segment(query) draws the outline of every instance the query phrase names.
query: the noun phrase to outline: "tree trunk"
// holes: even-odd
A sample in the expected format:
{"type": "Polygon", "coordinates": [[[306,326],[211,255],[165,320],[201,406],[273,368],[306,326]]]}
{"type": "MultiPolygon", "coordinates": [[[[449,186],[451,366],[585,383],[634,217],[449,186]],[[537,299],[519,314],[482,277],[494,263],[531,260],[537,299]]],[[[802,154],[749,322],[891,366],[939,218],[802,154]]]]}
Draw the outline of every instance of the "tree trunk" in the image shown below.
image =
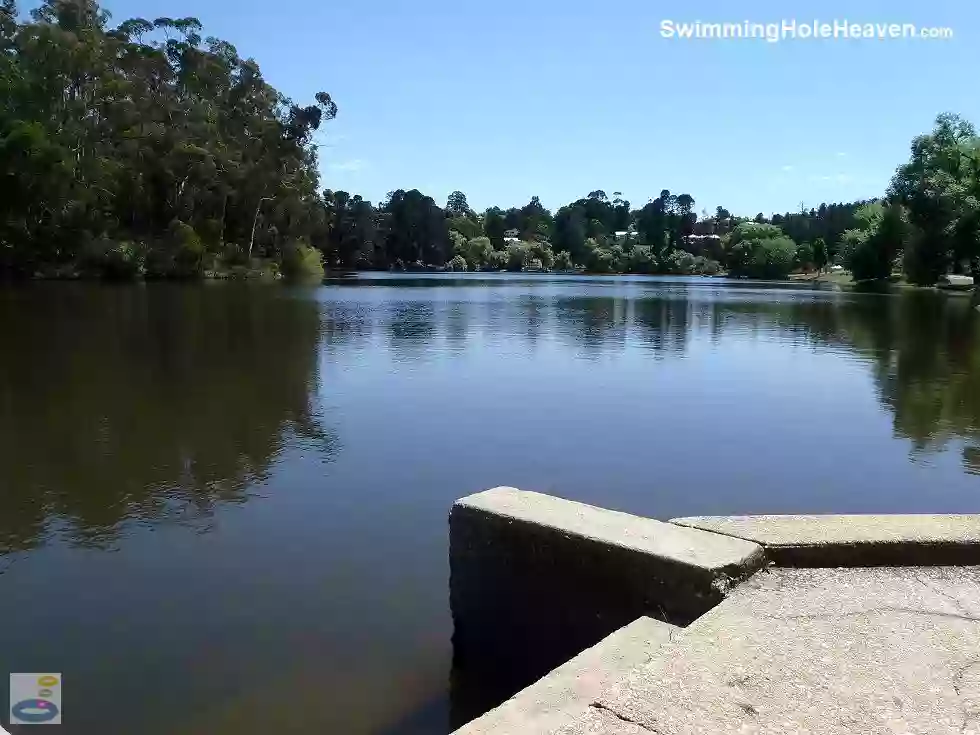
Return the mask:
{"type": "Polygon", "coordinates": [[[224,245],[226,222],[227,204],[229,196],[227,191],[223,197],[223,201],[220,220],[221,222],[219,234],[219,243],[222,247],[224,245]]]}
{"type": "Polygon", "coordinates": [[[258,219],[260,213],[261,205],[264,201],[272,200],[272,197],[262,197],[258,202],[255,213],[248,250],[249,267],[251,263],[253,249],[258,219]]]}

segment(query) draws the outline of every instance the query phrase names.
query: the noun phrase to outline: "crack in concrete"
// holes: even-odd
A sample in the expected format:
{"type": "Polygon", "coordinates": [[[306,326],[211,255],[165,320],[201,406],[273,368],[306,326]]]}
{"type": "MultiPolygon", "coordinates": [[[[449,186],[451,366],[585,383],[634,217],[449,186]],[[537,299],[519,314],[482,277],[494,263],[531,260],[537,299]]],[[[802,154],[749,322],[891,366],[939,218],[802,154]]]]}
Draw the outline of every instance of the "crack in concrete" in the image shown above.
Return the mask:
{"type": "Polygon", "coordinates": [[[719,529],[710,529],[695,525],[688,525],[671,520],[667,522],[682,528],[689,528],[705,532],[727,537],[752,543],[763,548],[764,553],[770,546],[756,539],[740,535],[733,532],[719,529]]]}
{"type": "MultiPolygon", "coordinates": [[[[963,699],[962,684],[964,678],[970,670],[980,665],[980,659],[971,659],[953,672],[952,681],[952,686],[958,698],[963,699]]],[[[968,699],[964,704],[967,705],[962,708],[963,722],[960,728],[960,733],[965,733],[972,722],[977,721],[980,716],[980,712],[969,707],[971,703],[968,699]]]]}
{"type": "Polygon", "coordinates": [[[890,612],[905,613],[930,617],[937,617],[961,620],[969,622],[980,623],[980,618],[966,615],[930,610],[922,610],[893,606],[881,606],[858,611],[843,613],[818,613],[794,615],[760,615],[758,619],[784,620],[830,619],[839,618],[854,617],[876,613],[890,612]]]}
{"type": "Polygon", "coordinates": [[[976,612],[966,607],[961,599],[929,582],[929,581],[919,576],[914,576],[913,579],[921,584],[921,585],[935,594],[949,601],[955,610],[965,616],[970,616],[969,619],[977,619],[972,617],[976,612]]]}
{"type": "Polygon", "coordinates": [[[653,733],[660,733],[662,732],[641,722],[633,720],[606,706],[599,702],[593,702],[588,706],[591,708],[608,713],[619,720],[638,727],[653,733]]]}

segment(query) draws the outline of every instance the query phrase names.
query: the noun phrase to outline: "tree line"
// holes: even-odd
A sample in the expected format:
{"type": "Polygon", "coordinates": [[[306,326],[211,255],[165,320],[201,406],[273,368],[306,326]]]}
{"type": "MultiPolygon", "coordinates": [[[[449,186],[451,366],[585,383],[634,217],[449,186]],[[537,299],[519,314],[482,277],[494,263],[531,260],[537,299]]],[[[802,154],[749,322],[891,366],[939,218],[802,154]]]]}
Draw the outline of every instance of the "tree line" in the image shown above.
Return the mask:
{"type": "Polygon", "coordinates": [[[818,209],[770,217],[737,217],[721,206],[712,214],[696,212],[694,197],[665,190],[638,209],[617,192],[596,191],[551,213],[535,196],[523,207],[491,207],[480,213],[471,208],[463,191],[452,192],[444,208],[418,190],[393,192],[377,207],[359,195],[327,190],[324,194],[328,228],[313,241],[330,267],[342,269],[471,270],[582,270],[594,273],[685,274],[715,274],[725,271],[756,277],[782,277],[797,268],[822,268],[834,261],[843,247],[845,233],[859,224],[855,215],[865,203],[823,204],[818,209]],[[746,255],[752,243],[761,243],[759,258],[746,255]]]}
{"type": "MultiPolygon", "coordinates": [[[[731,231],[739,221],[720,206],[713,217],[696,215],[693,196],[665,191],[637,210],[617,192],[610,197],[599,189],[551,214],[535,196],[526,206],[473,212],[462,192],[454,192],[443,207],[418,190],[396,190],[377,206],[357,195],[320,188],[315,133],[338,112],[330,94],[320,92],[307,106],[291,101],[266,82],[255,59],[243,59],[231,43],[206,35],[197,18],[129,19],[115,25],[95,0],[45,0],[21,22],[14,0],[0,0],[0,276],[196,277],[212,273],[276,272],[320,275],[324,264],[331,268],[583,269],[595,272],[714,273],[728,266],[718,237],[731,231]]],[[[830,220],[823,207],[808,218],[819,224],[830,220]]]]}
{"type": "Polygon", "coordinates": [[[114,26],[95,0],[45,0],[20,23],[14,0],[0,0],[0,274],[87,272],[119,276],[194,276],[219,263],[245,266],[252,257],[272,258],[286,269],[316,260],[305,245],[319,226],[322,230],[326,211],[319,193],[315,132],[338,111],[329,94],[320,93],[306,105],[295,103],[266,83],[255,60],[241,58],[232,44],[204,34],[197,18],[130,19],[114,26]]]}
{"type": "Polygon", "coordinates": [[[197,18],[128,19],[115,26],[95,0],[45,0],[21,22],[14,0],[0,2],[0,276],[198,277],[210,274],[322,275],[323,269],[578,270],[599,273],[720,273],[769,279],[840,263],[861,279],[886,279],[902,272],[915,283],[932,283],[946,272],[980,272],[980,141],[973,126],[955,115],[940,115],[934,131],[913,141],[911,160],[899,168],[885,196],[874,201],[826,204],[796,213],[737,217],[723,207],[697,213],[694,196],[663,190],[640,207],[599,188],[551,213],[536,196],[522,207],[471,209],[464,192],[453,192],[443,206],[419,190],[395,190],[376,206],[360,195],[320,188],[316,134],[338,111],[333,98],[323,91],[306,105],[290,100],[265,81],[256,60],[242,58],[231,43],[206,35],[197,18]]]}

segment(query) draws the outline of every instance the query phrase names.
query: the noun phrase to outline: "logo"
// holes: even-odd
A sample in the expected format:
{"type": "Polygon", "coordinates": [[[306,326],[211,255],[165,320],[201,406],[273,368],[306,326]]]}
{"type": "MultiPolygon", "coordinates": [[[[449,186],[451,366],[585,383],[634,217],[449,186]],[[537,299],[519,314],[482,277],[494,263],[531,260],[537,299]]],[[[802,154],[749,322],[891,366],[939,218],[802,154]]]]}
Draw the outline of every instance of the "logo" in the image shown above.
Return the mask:
{"type": "Polygon", "coordinates": [[[62,719],[62,674],[42,673],[10,673],[10,721],[11,725],[48,724],[61,724],[62,719]]]}

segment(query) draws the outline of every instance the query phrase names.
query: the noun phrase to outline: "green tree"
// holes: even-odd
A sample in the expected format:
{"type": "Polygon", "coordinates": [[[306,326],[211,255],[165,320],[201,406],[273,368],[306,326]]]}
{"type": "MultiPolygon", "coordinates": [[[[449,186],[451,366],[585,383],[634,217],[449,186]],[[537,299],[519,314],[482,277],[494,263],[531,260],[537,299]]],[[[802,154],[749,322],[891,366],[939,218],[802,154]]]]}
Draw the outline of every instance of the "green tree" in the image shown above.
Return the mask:
{"type": "Polygon", "coordinates": [[[694,259],[694,265],[693,269],[695,273],[702,275],[717,275],[721,270],[721,265],[718,261],[702,256],[696,256],[694,259]]]}
{"type": "Polygon", "coordinates": [[[561,208],[556,215],[554,225],[555,232],[553,242],[555,249],[568,252],[573,261],[579,263],[585,263],[586,249],[585,245],[586,239],[586,223],[584,209],[577,205],[570,205],[561,208]]]}
{"type": "Polygon", "coordinates": [[[728,269],[734,275],[755,278],[772,279],[785,278],[792,270],[797,250],[796,244],[784,234],[778,226],[755,222],[742,222],[731,232],[728,269]]]}
{"type": "Polygon", "coordinates": [[[678,250],[674,250],[669,257],[664,265],[664,269],[673,274],[680,275],[690,275],[694,273],[696,264],[695,256],[685,251],[678,250]]]}
{"type": "Polygon", "coordinates": [[[650,247],[646,245],[636,245],[629,254],[628,265],[629,272],[639,274],[652,274],[657,272],[658,266],[656,259],[650,247]]]}
{"type": "Polygon", "coordinates": [[[532,258],[531,251],[527,243],[521,242],[509,244],[506,251],[507,255],[507,263],[506,267],[508,271],[518,272],[523,270],[529,266],[532,258]]]}
{"type": "Polygon", "coordinates": [[[493,250],[488,261],[488,267],[490,270],[497,271],[506,270],[509,264],[510,256],[509,252],[505,250],[493,250]]]}
{"type": "Polygon", "coordinates": [[[739,223],[730,235],[729,240],[729,244],[733,246],[738,244],[744,240],[760,240],[771,239],[781,237],[785,234],[780,227],[766,223],[759,223],[751,221],[739,223]]]}
{"type": "Polygon", "coordinates": [[[557,270],[562,271],[570,271],[574,269],[574,265],[568,251],[559,251],[556,255],[554,265],[553,267],[557,270]]]}
{"type": "Polygon", "coordinates": [[[464,257],[473,271],[480,270],[490,264],[493,247],[488,237],[479,237],[464,241],[462,247],[455,251],[464,257]]]}
{"type": "Polygon", "coordinates": [[[351,195],[346,192],[326,190],[322,196],[324,208],[322,218],[313,229],[312,242],[322,250],[328,263],[341,268],[352,268],[362,265],[382,267],[386,266],[386,260],[378,251],[377,214],[373,206],[359,195],[351,195]]]}
{"type": "Polygon", "coordinates": [[[451,231],[454,230],[458,232],[468,239],[479,237],[483,235],[483,228],[478,220],[473,216],[462,216],[452,217],[447,220],[447,226],[451,231]]]}
{"type": "Polygon", "coordinates": [[[809,270],[811,266],[815,265],[815,257],[813,244],[805,242],[798,245],[795,260],[795,265],[800,269],[809,270]]]}
{"type": "Polygon", "coordinates": [[[436,205],[433,199],[416,190],[397,190],[391,193],[382,208],[386,216],[387,235],[386,240],[386,249],[392,262],[399,259],[406,263],[418,263],[432,265],[441,265],[449,260],[451,247],[444,211],[436,205]]]}
{"type": "Polygon", "coordinates": [[[470,214],[471,211],[465,194],[460,191],[454,191],[448,197],[446,209],[447,214],[451,217],[464,217],[470,214]]]}
{"type": "Polygon", "coordinates": [[[932,285],[945,273],[967,268],[980,278],[980,141],[974,126],[957,115],[946,113],[938,115],[933,132],[919,136],[912,143],[910,160],[898,168],[890,184],[888,195],[906,208],[912,230],[911,245],[903,260],[909,277],[913,282],[932,285]]]}
{"type": "Polygon", "coordinates": [[[671,223],[673,215],[671,211],[671,196],[669,190],[663,190],[660,197],[651,201],[641,209],[636,218],[636,222],[640,235],[641,243],[650,247],[658,260],[664,259],[671,244],[671,223]]]}
{"type": "Polygon", "coordinates": [[[534,196],[527,205],[521,208],[519,228],[523,239],[531,241],[540,240],[547,241],[552,235],[553,219],[549,211],[543,207],[538,196],[534,196]]]}
{"type": "Polygon", "coordinates": [[[828,254],[826,244],[824,238],[818,237],[814,240],[813,247],[813,262],[819,272],[822,272],[826,268],[828,261],[828,254]]]}
{"type": "Polygon", "coordinates": [[[491,207],[486,210],[483,216],[483,229],[485,234],[490,240],[495,250],[504,250],[504,234],[507,229],[502,213],[499,207],[491,207]]]}
{"type": "Polygon", "coordinates": [[[468,265],[466,260],[463,256],[456,254],[446,265],[446,270],[454,272],[466,272],[468,269],[468,265]]]}
{"type": "Polygon", "coordinates": [[[21,23],[9,1],[0,5],[0,265],[5,274],[29,274],[39,268],[78,265],[96,239],[148,243],[147,265],[170,264],[175,275],[203,272],[202,263],[224,251],[224,243],[252,243],[255,254],[280,259],[287,242],[312,236],[324,214],[319,198],[315,132],[337,113],[337,106],[326,92],[315,95],[315,105],[296,105],[265,82],[255,61],[241,59],[232,45],[214,38],[202,39],[202,24],[194,18],[131,19],[111,28],[108,15],[92,0],[45,0],[21,23]],[[174,220],[202,235],[196,243],[182,234],[183,250],[175,244],[174,220]]]}
{"type": "Polygon", "coordinates": [[[596,273],[611,273],[615,272],[615,256],[607,249],[601,246],[599,242],[594,238],[588,238],[585,243],[585,256],[583,264],[588,271],[596,273]]]}
{"type": "Polygon", "coordinates": [[[307,243],[300,241],[289,242],[283,249],[282,268],[283,277],[300,280],[323,280],[324,270],[322,263],[322,256],[320,252],[307,243]]]}
{"type": "Polygon", "coordinates": [[[855,279],[859,281],[888,279],[891,275],[895,261],[905,246],[907,226],[903,207],[896,202],[886,205],[878,201],[863,206],[856,211],[855,216],[859,227],[844,232],[842,252],[844,263],[852,272],[855,279]]]}
{"type": "Polygon", "coordinates": [[[462,255],[465,259],[466,251],[467,238],[458,231],[451,229],[449,232],[449,236],[453,255],[462,255]]]}
{"type": "Polygon", "coordinates": [[[544,241],[536,240],[528,244],[530,252],[532,258],[538,261],[543,269],[549,270],[553,267],[555,260],[555,256],[550,244],[544,241]]]}

